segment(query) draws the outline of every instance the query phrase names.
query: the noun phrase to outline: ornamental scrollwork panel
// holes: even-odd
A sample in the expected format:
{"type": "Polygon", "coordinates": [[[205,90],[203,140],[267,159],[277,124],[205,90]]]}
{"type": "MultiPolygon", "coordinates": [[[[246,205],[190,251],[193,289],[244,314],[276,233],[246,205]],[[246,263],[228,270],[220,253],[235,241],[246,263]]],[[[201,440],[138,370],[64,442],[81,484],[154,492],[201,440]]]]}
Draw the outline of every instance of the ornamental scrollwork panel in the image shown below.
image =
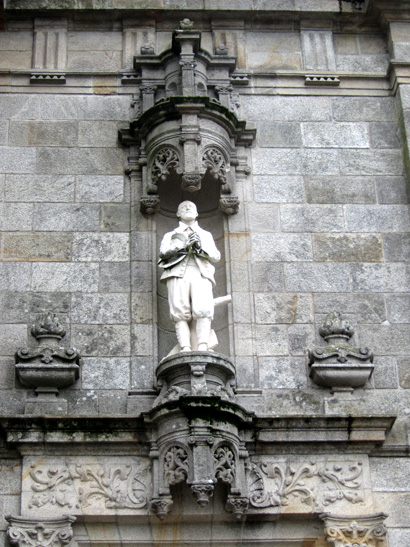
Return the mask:
{"type": "Polygon", "coordinates": [[[215,450],[214,455],[214,461],[215,477],[216,479],[228,484],[232,484],[234,482],[236,470],[235,455],[232,449],[227,445],[221,445],[215,450]]]}
{"type": "Polygon", "coordinates": [[[339,501],[355,504],[365,502],[364,483],[362,462],[333,462],[329,463],[312,461],[307,463],[269,462],[249,463],[248,468],[248,477],[251,506],[255,508],[280,507],[292,504],[302,504],[307,511],[324,509],[339,501]]]}
{"type": "Polygon", "coordinates": [[[23,493],[27,498],[27,505],[29,509],[38,509],[43,508],[48,511],[57,512],[73,512],[80,511],[87,513],[102,509],[111,510],[145,509],[148,505],[149,493],[151,481],[150,470],[150,463],[147,459],[141,462],[134,460],[126,462],[113,462],[84,464],[73,460],[56,465],[33,465],[28,473],[23,493]]]}
{"type": "Polygon", "coordinates": [[[189,471],[189,455],[183,447],[176,445],[168,449],[164,456],[164,460],[163,464],[164,468],[164,477],[165,483],[171,486],[185,481],[187,480],[189,471]]]}
{"type": "Polygon", "coordinates": [[[171,170],[177,170],[180,163],[180,159],[177,153],[174,149],[169,147],[160,149],[153,159],[151,170],[151,177],[152,183],[156,186],[161,181],[165,181],[171,170]]]}
{"type": "Polygon", "coordinates": [[[227,182],[227,175],[226,177],[227,167],[226,162],[224,156],[217,148],[213,147],[208,149],[203,153],[202,162],[202,166],[204,170],[208,169],[212,177],[217,180],[224,186],[227,182]]]}

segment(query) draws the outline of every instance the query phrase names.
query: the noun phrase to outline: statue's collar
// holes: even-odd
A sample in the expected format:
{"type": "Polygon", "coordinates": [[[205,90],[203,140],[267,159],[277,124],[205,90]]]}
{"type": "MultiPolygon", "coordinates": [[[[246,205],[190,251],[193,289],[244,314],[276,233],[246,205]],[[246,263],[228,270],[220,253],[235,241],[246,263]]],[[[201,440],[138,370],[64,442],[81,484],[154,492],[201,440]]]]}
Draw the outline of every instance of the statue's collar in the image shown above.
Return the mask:
{"type": "Polygon", "coordinates": [[[196,221],[190,226],[181,221],[179,221],[179,225],[176,229],[175,231],[179,233],[186,231],[189,228],[193,229],[192,230],[192,231],[196,231],[199,227],[198,222],[196,221]]]}

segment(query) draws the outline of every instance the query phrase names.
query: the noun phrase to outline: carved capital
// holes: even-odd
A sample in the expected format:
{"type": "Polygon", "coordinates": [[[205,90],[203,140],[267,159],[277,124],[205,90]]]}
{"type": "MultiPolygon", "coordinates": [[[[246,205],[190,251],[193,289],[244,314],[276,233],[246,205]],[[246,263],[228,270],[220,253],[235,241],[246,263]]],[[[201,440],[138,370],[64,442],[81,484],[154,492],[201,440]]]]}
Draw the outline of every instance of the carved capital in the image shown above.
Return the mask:
{"type": "Polygon", "coordinates": [[[172,498],[169,496],[166,497],[154,498],[151,501],[151,508],[160,520],[164,520],[169,513],[171,512],[173,504],[172,498]]]}
{"type": "Polygon", "coordinates": [[[190,487],[197,500],[197,503],[202,507],[209,503],[209,499],[213,496],[214,488],[214,484],[194,484],[190,487]]]}
{"type": "Polygon", "coordinates": [[[375,547],[383,545],[387,531],[384,525],[384,521],[388,516],[383,513],[373,515],[365,516],[348,517],[325,514],[319,516],[324,521],[325,527],[325,532],[328,543],[333,547],[375,547]]]}
{"type": "Polygon", "coordinates": [[[241,519],[247,511],[249,506],[249,499],[246,497],[228,496],[226,504],[226,510],[233,513],[237,519],[241,519]]]}
{"type": "Polygon", "coordinates": [[[227,215],[233,215],[237,213],[239,209],[239,201],[238,197],[235,197],[231,196],[227,197],[225,196],[220,199],[219,203],[219,207],[221,211],[227,215]]]}
{"type": "Polygon", "coordinates": [[[11,545],[16,545],[20,547],[59,547],[69,544],[73,536],[71,525],[75,520],[76,517],[68,516],[60,519],[48,519],[39,521],[20,517],[7,517],[9,524],[7,532],[8,538],[11,545]]]}
{"type": "Polygon", "coordinates": [[[153,197],[143,196],[140,201],[140,211],[143,213],[148,215],[152,215],[159,211],[160,205],[160,200],[158,196],[153,197]]]}

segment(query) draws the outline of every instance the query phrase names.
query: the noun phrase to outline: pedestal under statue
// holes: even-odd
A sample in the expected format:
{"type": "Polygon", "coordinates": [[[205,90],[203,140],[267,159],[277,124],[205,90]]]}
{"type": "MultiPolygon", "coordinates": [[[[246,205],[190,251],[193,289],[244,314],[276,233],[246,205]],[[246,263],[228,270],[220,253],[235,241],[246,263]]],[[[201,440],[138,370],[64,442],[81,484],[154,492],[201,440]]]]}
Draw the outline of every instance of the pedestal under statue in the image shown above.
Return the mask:
{"type": "Polygon", "coordinates": [[[159,267],[164,269],[160,281],[167,284],[170,317],[174,322],[179,347],[177,350],[185,352],[194,350],[207,351],[217,344],[216,337],[210,326],[214,315],[214,307],[213,288],[215,284],[213,263],[217,263],[220,259],[220,253],[215,244],[212,234],[199,226],[197,221],[198,213],[195,204],[189,201],[184,201],[178,206],[177,215],[180,221],[179,226],[172,231],[165,234],[160,245],[159,262],[159,267]]]}

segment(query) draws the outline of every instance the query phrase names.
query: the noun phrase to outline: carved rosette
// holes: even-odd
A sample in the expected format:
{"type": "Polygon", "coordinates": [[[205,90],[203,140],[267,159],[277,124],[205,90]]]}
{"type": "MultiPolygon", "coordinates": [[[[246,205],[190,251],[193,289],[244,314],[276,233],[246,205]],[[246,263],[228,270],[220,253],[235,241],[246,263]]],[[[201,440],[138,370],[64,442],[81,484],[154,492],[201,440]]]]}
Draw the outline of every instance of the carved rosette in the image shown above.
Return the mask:
{"type": "Polygon", "coordinates": [[[7,517],[9,525],[7,532],[8,538],[11,545],[16,545],[20,547],[59,547],[69,544],[73,536],[71,525],[75,521],[75,517],[68,516],[60,519],[49,519],[38,521],[21,517],[7,517]]]}
{"type": "Polygon", "coordinates": [[[376,547],[385,545],[385,539],[387,531],[384,525],[384,521],[387,517],[385,513],[374,514],[376,515],[348,517],[325,514],[319,516],[324,521],[325,527],[325,532],[328,543],[333,547],[376,547]]]}
{"type": "Polygon", "coordinates": [[[333,312],[327,316],[319,330],[320,335],[325,339],[328,345],[316,347],[308,351],[308,359],[310,370],[310,378],[319,385],[329,387],[334,391],[351,391],[355,388],[364,386],[371,376],[374,368],[373,361],[374,356],[371,350],[365,346],[357,347],[350,345],[349,340],[354,335],[354,330],[347,320],[343,319],[342,314],[338,312],[333,312]]]}
{"type": "Polygon", "coordinates": [[[167,485],[174,485],[186,481],[188,477],[189,467],[189,459],[188,454],[184,448],[180,446],[174,446],[168,449],[164,457],[164,478],[167,485]]]}

